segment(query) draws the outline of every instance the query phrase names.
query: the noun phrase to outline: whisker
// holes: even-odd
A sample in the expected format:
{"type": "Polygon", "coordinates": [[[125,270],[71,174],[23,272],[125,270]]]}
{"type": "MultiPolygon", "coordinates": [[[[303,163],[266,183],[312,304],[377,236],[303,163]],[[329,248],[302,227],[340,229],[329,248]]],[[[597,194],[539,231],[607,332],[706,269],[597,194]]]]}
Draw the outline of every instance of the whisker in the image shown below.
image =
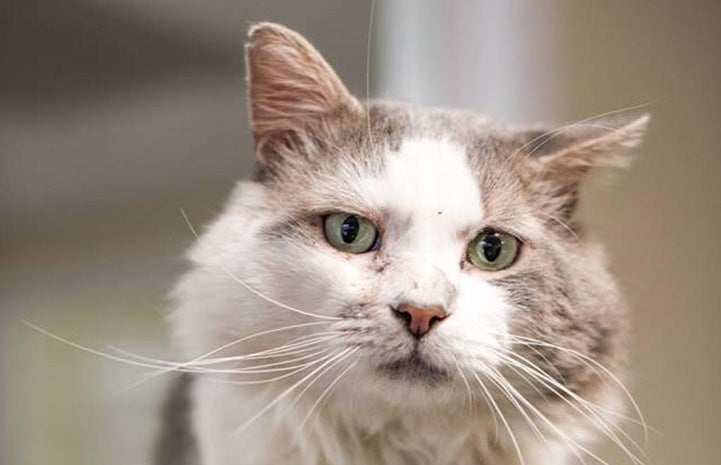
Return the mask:
{"type": "Polygon", "coordinates": [[[233,380],[229,380],[226,378],[219,379],[215,377],[215,380],[228,384],[242,386],[255,385],[268,384],[284,379],[288,378],[296,374],[308,369],[312,365],[308,365],[294,370],[290,372],[280,375],[274,377],[257,380],[249,380],[245,381],[233,380]]]}
{"type": "Polygon", "coordinates": [[[311,379],[290,404],[288,407],[288,409],[292,408],[312,386],[323,376],[335,367],[341,363],[356,351],[359,349],[355,348],[353,350],[334,362],[319,373],[312,379],[311,379]]]}
{"type": "Polygon", "coordinates": [[[484,400],[491,414],[494,425],[494,442],[498,444],[499,437],[499,433],[498,422],[495,410],[491,407],[490,400],[488,396],[484,390],[482,390],[481,393],[484,400]]]}
{"type": "Polygon", "coordinates": [[[87,353],[95,355],[105,359],[123,363],[144,368],[166,368],[161,366],[137,361],[124,358],[103,352],[74,342],[52,333],[23,319],[23,323],[36,331],[57,341],[87,353]]]}
{"type": "MultiPolygon", "coordinates": [[[[530,386],[536,393],[540,397],[547,403],[550,403],[548,398],[546,396],[535,384],[531,382],[525,374],[517,369],[514,365],[507,365],[513,372],[530,386]]],[[[498,356],[500,360],[506,362],[506,360],[499,351],[494,351],[495,355],[498,356]]]]}
{"type": "Polygon", "coordinates": [[[548,136],[551,136],[532,152],[531,154],[550,141],[556,135],[568,130],[579,126],[588,125],[593,121],[609,116],[632,111],[649,106],[651,102],[644,103],[598,114],[561,127],[549,130],[535,137],[526,143],[514,152],[508,160],[509,162],[527,147],[548,136]]]}
{"type": "Polygon", "coordinates": [[[353,349],[348,348],[326,361],[318,367],[288,388],[285,390],[272,401],[238,427],[235,432],[235,434],[240,434],[244,431],[254,422],[291,393],[299,386],[309,379],[328,365],[353,349]]]}
{"type": "Polygon", "coordinates": [[[330,347],[326,347],[321,350],[317,350],[308,354],[302,355],[294,358],[267,363],[257,365],[253,365],[248,368],[254,369],[258,369],[278,367],[305,360],[328,352],[333,349],[330,347]]]}
{"type": "Polygon", "coordinates": [[[453,359],[454,359],[456,368],[466,388],[468,398],[469,408],[473,408],[474,405],[472,391],[469,384],[468,380],[463,371],[457,356],[450,354],[453,359]]]}
{"type": "MultiPolygon", "coordinates": [[[[334,339],[334,337],[328,337],[320,341],[316,341],[306,344],[302,349],[291,351],[276,355],[266,356],[262,355],[257,357],[253,355],[247,356],[228,357],[214,360],[205,360],[201,363],[194,365],[188,365],[180,369],[172,367],[172,368],[151,373],[144,378],[130,385],[128,389],[136,387],[148,381],[149,379],[170,371],[185,371],[193,373],[209,374],[220,374],[224,373],[243,374],[249,374],[251,369],[226,369],[224,370],[212,368],[203,368],[202,365],[222,363],[223,362],[261,359],[265,359],[273,357],[283,357],[301,354],[311,350],[315,350],[315,346],[319,343],[334,339]]],[[[284,367],[285,371],[296,367],[284,367]]],[[[321,352],[326,352],[329,348],[321,352]]]]}
{"type": "Polygon", "coordinates": [[[531,403],[524,398],[519,398],[520,394],[508,382],[507,388],[509,393],[517,397],[522,402],[529,407],[529,410],[542,420],[553,429],[557,436],[563,440],[579,461],[585,465],[587,464],[587,462],[576,448],[578,444],[566,434],[559,429],[538,410],[533,407],[531,403]]]}
{"type": "Polygon", "coordinates": [[[509,433],[510,439],[521,464],[521,465],[525,465],[525,461],[518,442],[508,422],[500,409],[498,405],[490,393],[485,385],[477,374],[473,372],[473,375],[481,387],[490,403],[496,410],[507,432],[509,433]]]}
{"type": "MultiPolygon", "coordinates": [[[[366,50],[366,77],[365,81],[366,89],[366,102],[370,101],[370,83],[371,63],[372,39],[376,2],[375,0],[371,0],[369,16],[366,50]]],[[[374,143],[371,126],[371,120],[370,111],[368,111],[366,116],[368,136],[371,147],[374,147],[374,143]]]]}
{"type": "MultiPolygon", "coordinates": [[[[174,371],[179,371],[206,375],[213,374],[219,375],[226,374],[244,375],[275,372],[292,370],[290,373],[280,376],[274,378],[256,381],[231,382],[231,384],[262,384],[287,377],[299,372],[325,359],[321,359],[299,365],[279,368],[272,370],[258,370],[262,365],[252,367],[245,369],[222,369],[191,367],[186,367],[174,371]]],[[[141,379],[127,386],[124,390],[131,390],[148,381],[147,377],[141,379]]],[[[328,349],[318,352],[313,355],[318,355],[329,351],[330,347],[328,349]]],[[[150,375],[157,375],[157,371],[150,375]]],[[[283,363],[290,363],[289,360],[283,363]]],[[[132,353],[131,355],[138,357],[132,353]]]]}
{"type": "Polygon", "coordinates": [[[547,445],[549,444],[546,439],[537,426],[518,402],[509,392],[506,386],[510,383],[497,371],[489,367],[487,374],[489,378],[496,386],[508,399],[511,403],[518,411],[529,425],[534,434],[547,445]]]}
{"type": "MultiPolygon", "coordinates": [[[[245,368],[228,368],[224,369],[216,368],[203,368],[201,367],[188,365],[188,371],[195,373],[215,373],[219,374],[226,373],[255,373],[255,369],[278,367],[303,360],[330,351],[330,347],[323,350],[314,352],[314,353],[293,359],[265,364],[257,365],[245,368]]],[[[109,346],[114,350],[122,354],[126,354],[137,358],[144,359],[146,358],[109,346]]]]}
{"type": "Polygon", "coordinates": [[[200,365],[222,363],[243,360],[263,359],[270,358],[283,357],[292,354],[300,353],[305,350],[312,350],[312,347],[337,338],[338,334],[316,333],[306,336],[295,342],[290,342],[281,346],[269,349],[265,349],[254,353],[223,357],[218,358],[201,360],[196,364],[200,365]]]}
{"type": "Polygon", "coordinates": [[[512,338],[516,339],[516,343],[524,345],[533,345],[551,348],[567,353],[598,368],[620,388],[633,407],[643,429],[644,437],[644,443],[648,443],[648,428],[647,423],[638,404],[635,399],[631,394],[628,388],[622,383],[618,377],[602,364],[583,354],[572,349],[559,346],[544,341],[517,335],[508,335],[512,338]]]}
{"type": "MultiPolygon", "coordinates": [[[[327,322],[311,322],[300,324],[287,326],[259,332],[234,340],[189,361],[180,363],[162,360],[153,360],[156,363],[160,364],[157,371],[148,374],[138,381],[132,384],[129,388],[135,388],[155,378],[174,371],[191,371],[186,369],[189,367],[197,367],[207,364],[214,364],[226,362],[230,360],[238,360],[244,357],[251,357],[257,354],[251,354],[243,356],[230,357],[215,359],[207,359],[212,355],[227,349],[233,346],[247,341],[260,336],[271,334],[292,329],[323,324],[327,324],[327,322]]],[[[152,360],[123,350],[114,348],[114,350],[126,353],[128,355],[140,359],[152,360]]]]}
{"type": "MultiPolygon", "coordinates": [[[[570,447],[572,446],[583,452],[603,465],[609,465],[607,462],[587,448],[583,446],[571,438],[552,422],[530,402],[523,397],[512,385],[508,384],[506,386],[517,398],[521,402],[540,419],[550,427],[560,437],[564,439],[570,447]]],[[[644,462],[634,462],[642,465],[644,462]]]]}
{"type": "Polygon", "coordinates": [[[467,393],[468,397],[469,407],[473,408],[474,403],[473,402],[473,397],[469,382],[463,371],[460,366],[457,366],[457,370],[466,388],[467,393]]]}
{"type": "MultiPolygon", "coordinates": [[[[223,345],[192,360],[185,362],[181,362],[150,358],[117,347],[113,345],[106,346],[112,350],[119,353],[138,360],[155,363],[159,365],[165,365],[169,367],[176,368],[193,365],[195,366],[214,363],[220,363],[231,360],[237,359],[237,357],[249,357],[255,354],[251,354],[234,357],[228,357],[212,359],[207,359],[212,355],[236,345],[256,337],[286,330],[302,327],[320,324],[326,324],[326,322],[314,322],[298,325],[294,325],[256,333],[233,341],[223,345]]],[[[325,334],[323,332],[312,334],[325,334]]],[[[264,352],[258,352],[257,354],[261,354],[264,352]]]]}
{"type": "Polygon", "coordinates": [[[353,368],[358,364],[358,360],[354,360],[350,365],[340,372],[336,377],[326,388],[311,407],[309,411],[303,419],[300,424],[296,433],[296,437],[304,427],[304,425],[308,422],[312,415],[314,410],[318,408],[318,415],[322,411],[322,405],[319,409],[318,407],[325,398],[330,392],[337,383],[353,368]]]}
{"type": "Polygon", "coordinates": [[[634,462],[639,464],[643,464],[642,460],[629,450],[613,429],[617,430],[620,434],[641,452],[645,455],[643,448],[639,445],[621,428],[616,425],[608,424],[595,410],[607,410],[584,399],[573,392],[550,377],[544,372],[536,367],[529,361],[517,354],[508,353],[508,358],[502,354],[497,354],[509,366],[515,366],[525,371],[531,376],[553,392],[562,400],[587,419],[593,424],[598,427],[600,431],[610,439],[634,462]],[[580,406],[570,401],[555,390],[558,389],[578,402],[580,406]],[[512,355],[526,362],[526,365],[509,357],[512,355]]]}
{"type": "Polygon", "coordinates": [[[305,362],[300,364],[288,366],[277,366],[280,364],[287,364],[310,358],[311,356],[318,356],[333,350],[329,347],[321,351],[316,352],[310,355],[292,360],[285,361],[240,368],[218,369],[214,369],[208,370],[209,373],[226,374],[253,374],[268,373],[292,370],[301,367],[305,367],[314,363],[312,362],[305,362]]]}
{"type": "Polygon", "coordinates": [[[567,231],[577,242],[581,242],[581,239],[573,228],[567,224],[567,223],[553,215],[550,214],[542,210],[534,210],[532,214],[539,214],[553,221],[559,225],[567,231]]]}
{"type": "Polygon", "coordinates": [[[319,358],[319,359],[307,364],[307,366],[303,366],[288,373],[269,378],[258,380],[247,380],[243,381],[235,380],[228,380],[227,377],[221,378],[209,376],[206,376],[206,378],[217,382],[221,382],[225,384],[239,385],[240,386],[253,385],[268,384],[283,379],[288,378],[296,374],[306,370],[313,366],[326,360],[333,355],[328,356],[319,358]]]}
{"type": "MultiPolygon", "coordinates": [[[[581,397],[556,380],[543,370],[521,355],[513,352],[508,352],[506,355],[514,357],[518,360],[508,359],[503,359],[515,363],[527,364],[527,367],[519,367],[523,369],[527,368],[532,371],[526,372],[532,376],[535,374],[534,378],[538,380],[537,376],[543,377],[539,381],[546,380],[564,391],[565,394],[577,398],[578,402],[583,403],[594,409],[622,419],[640,424],[640,422],[618,412],[613,411],[591,402],[581,397]]],[[[544,384],[545,387],[551,388],[551,386],[544,384]]]]}

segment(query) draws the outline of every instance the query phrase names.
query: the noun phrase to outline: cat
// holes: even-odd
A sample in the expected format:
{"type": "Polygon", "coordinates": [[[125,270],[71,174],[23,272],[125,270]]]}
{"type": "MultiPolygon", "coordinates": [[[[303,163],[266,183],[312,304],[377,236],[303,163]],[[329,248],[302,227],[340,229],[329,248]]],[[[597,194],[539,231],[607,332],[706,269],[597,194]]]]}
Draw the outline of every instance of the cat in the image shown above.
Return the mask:
{"type": "Polygon", "coordinates": [[[173,341],[184,361],[170,368],[179,372],[164,408],[164,427],[155,453],[158,465],[471,465],[556,465],[599,459],[588,445],[596,435],[609,437],[636,463],[638,454],[618,425],[627,391],[620,381],[625,363],[628,327],[625,303],[608,271],[602,248],[587,238],[574,216],[581,184],[594,166],[624,166],[641,140],[649,120],[648,114],[607,116],[561,127],[511,127],[474,113],[379,101],[362,102],[352,96],[327,62],[304,37],[278,24],[260,23],[250,28],[246,56],[248,98],[258,168],[252,180],[239,182],[222,213],[201,236],[189,254],[192,267],[172,292],[173,308],[169,318],[173,341]]]}

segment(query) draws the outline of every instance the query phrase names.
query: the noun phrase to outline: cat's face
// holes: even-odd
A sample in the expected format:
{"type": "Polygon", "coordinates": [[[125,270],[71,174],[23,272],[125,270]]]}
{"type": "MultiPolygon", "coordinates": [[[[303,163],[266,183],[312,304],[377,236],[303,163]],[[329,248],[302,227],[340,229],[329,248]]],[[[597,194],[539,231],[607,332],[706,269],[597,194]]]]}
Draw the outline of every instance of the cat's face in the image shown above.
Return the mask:
{"type": "MultiPolygon", "coordinates": [[[[263,247],[277,252],[270,267],[280,271],[277,285],[288,294],[293,290],[292,304],[325,315],[342,319],[333,325],[344,332],[334,341],[341,348],[359,348],[354,356],[363,358],[379,377],[425,386],[456,378],[458,364],[476,372],[485,364],[498,364],[495,351],[502,348],[514,309],[506,288],[497,282],[512,271],[483,271],[467,258],[476,238],[490,230],[512,231],[526,242],[511,266],[519,270],[533,265],[530,239],[539,231],[531,216],[496,221],[484,199],[467,145],[451,138],[416,135],[397,126],[397,144],[390,144],[380,136],[371,144],[362,125],[358,127],[364,134],[348,135],[355,143],[326,149],[321,157],[329,160],[323,169],[313,163],[283,171],[283,183],[269,183],[277,199],[278,219],[264,228],[273,233],[265,237],[263,247]],[[354,154],[360,150],[373,160],[358,164],[354,154]],[[358,139],[365,139],[364,147],[357,144],[358,139]]],[[[523,212],[520,198],[516,211],[523,212]]]]}
{"type": "Polygon", "coordinates": [[[308,348],[306,353],[286,349],[298,357],[317,349],[321,363],[307,367],[325,376],[325,386],[348,367],[354,383],[339,383],[338,390],[371,393],[397,403],[429,400],[428,392],[460,392],[450,402],[466,402],[465,391],[479,389],[484,379],[491,388],[506,378],[529,396],[564,388],[577,393],[598,388],[600,379],[584,357],[613,366],[622,354],[623,307],[598,250],[587,244],[572,219],[580,181],[591,166],[613,163],[638,141],[646,118],[578,125],[555,132],[510,129],[471,114],[380,103],[363,105],[350,96],[329,67],[302,37],[274,25],[254,29],[248,51],[250,101],[259,162],[257,181],[240,185],[224,213],[192,253],[197,267],[178,288],[175,327],[179,341],[193,357],[255,332],[270,332],[230,351],[235,354],[284,347],[308,348]],[[524,365],[541,377],[538,383],[523,382],[524,365]]]}

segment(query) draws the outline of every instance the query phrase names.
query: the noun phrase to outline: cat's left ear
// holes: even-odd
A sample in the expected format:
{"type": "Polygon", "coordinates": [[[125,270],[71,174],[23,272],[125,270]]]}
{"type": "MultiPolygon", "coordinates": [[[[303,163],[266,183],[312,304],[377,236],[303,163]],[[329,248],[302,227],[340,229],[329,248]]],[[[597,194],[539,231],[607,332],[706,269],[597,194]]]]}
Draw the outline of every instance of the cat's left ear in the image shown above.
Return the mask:
{"type": "Polygon", "coordinates": [[[532,180],[531,184],[537,186],[539,200],[545,199],[545,209],[555,210],[548,213],[567,219],[572,215],[576,205],[580,183],[593,167],[626,167],[630,163],[633,150],[640,145],[651,117],[645,113],[640,115],[622,115],[591,120],[554,129],[524,131],[521,136],[531,171],[532,180]]]}
{"type": "Polygon", "coordinates": [[[248,35],[249,40],[246,46],[246,74],[250,115],[258,162],[261,167],[303,151],[303,142],[326,139],[327,134],[317,134],[318,130],[332,126],[331,122],[345,115],[354,115],[362,112],[362,106],[349,92],[331,67],[314,47],[300,34],[281,25],[270,23],[260,23],[250,29],[248,35]]]}

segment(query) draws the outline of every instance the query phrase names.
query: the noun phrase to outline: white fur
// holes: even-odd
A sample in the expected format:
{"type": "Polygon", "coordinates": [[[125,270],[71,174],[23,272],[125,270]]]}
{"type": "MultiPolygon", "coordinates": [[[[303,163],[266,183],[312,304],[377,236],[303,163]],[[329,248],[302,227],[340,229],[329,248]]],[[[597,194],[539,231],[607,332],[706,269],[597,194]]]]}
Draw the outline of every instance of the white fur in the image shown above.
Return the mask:
{"type": "MultiPolygon", "coordinates": [[[[223,355],[239,355],[279,346],[297,337],[334,328],[362,328],[375,345],[361,348],[317,381],[291,406],[302,385],[241,431],[240,427],[307,372],[268,385],[242,386],[226,383],[247,379],[240,375],[221,378],[205,375],[197,377],[194,393],[194,416],[203,465],[284,464],[423,465],[514,464],[517,456],[500,425],[501,448],[492,447],[495,427],[476,383],[470,385],[474,396],[469,400],[465,382],[459,377],[446,387],[431,387],[415,382],[390,379],[376,372],[377,365],[410,353],[414,341],[388,307],[403,302],[442,306],[451,314],[423,339],[419,349],[423,356],[456,375],[453,367],[460,366],[467,373],[482,373],[484,364],[497,364],[492,349],[502,348],[511,309],[502,291],[487,282],[482,272],[462,265],[469,240],[483,228],[484,211],[481,195],[462,148],[444,140],[418,139],[405,141],[397,152],[388,153],[383,175],[355,178],[352,188],[358,195],[358,212],[387,213],[380,251],[346,257],[321,241],[313,246],[288,240],[272,248],[260,242],[259,230],[282,216],[278,206],[271,203],[273,194],[260,184],[240,183],[225,211],[201,239],[190,255],[195,266],[178,286],[174,295],[177,305],[172,317],[175,341],[186,359],[191,359],[245,335],[290,325],[324,320],[328,323],[256,338],[224,351],[223,355]],[[364,309],[365,319],[342,321],[315,319],[265,301],[238,281],[284,304],[314,314],[337,317],[341,308],[357,302],[373,302],[364,309]],[[299,431],[300,423],[328,384],[351,362],[358,362],[336,386],[320,416],[299,431]],[[376,268],[378,260],[388,264],[381,276],[376,268]]],[[[519,433],[528,465],[560,463],[532,439],[519,433]]],[[[360,340],[330,340],[326,346],[339,353],[360,340]]]]}

